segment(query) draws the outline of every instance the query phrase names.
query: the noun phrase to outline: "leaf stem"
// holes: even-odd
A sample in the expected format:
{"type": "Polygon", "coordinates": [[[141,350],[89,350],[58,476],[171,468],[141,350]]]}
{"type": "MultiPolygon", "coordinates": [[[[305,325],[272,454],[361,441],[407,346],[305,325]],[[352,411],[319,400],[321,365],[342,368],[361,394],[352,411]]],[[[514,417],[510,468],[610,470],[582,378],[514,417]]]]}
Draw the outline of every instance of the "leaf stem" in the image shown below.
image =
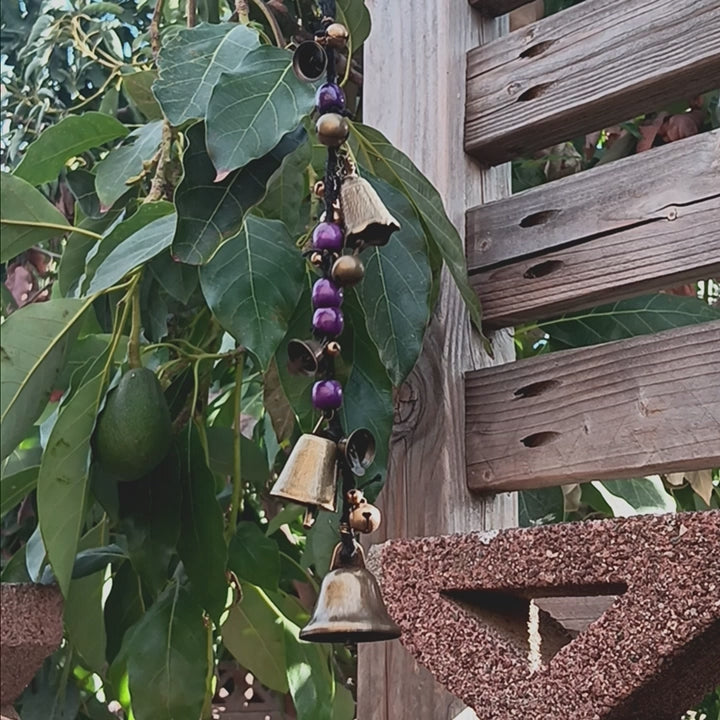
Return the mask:
{"type": "Polygon", "coordinates": [[[234,407],[233,440],[233,486],[229,522],[227,530],[229,540],[235,532],[239,510],[242,500],[242,483],[241,462],[242,458],[241,410],[242,388],[244,365],[244,353],[237,358],[235,373],[234,407]]]}
{"type": "Polygon", "coordinates": [[[130,302],[132,302],[131,328],[128,346],[128,360],[130,368],[137,368],[142,367],[140,351],[140,334],[142,322],[141,315],[139,283],[135,282],[133,288],[130,302]]]}
{"type": "Polygon", "coordinates": [[[25,220],[12,220],[1,218],[0,224],[4,225],[53,229],[66,233],[78,233],[98,240],[102,239],[102,235],[86,229],[75,226],[63,225],[58,223],[36,222],[25,220]]]}

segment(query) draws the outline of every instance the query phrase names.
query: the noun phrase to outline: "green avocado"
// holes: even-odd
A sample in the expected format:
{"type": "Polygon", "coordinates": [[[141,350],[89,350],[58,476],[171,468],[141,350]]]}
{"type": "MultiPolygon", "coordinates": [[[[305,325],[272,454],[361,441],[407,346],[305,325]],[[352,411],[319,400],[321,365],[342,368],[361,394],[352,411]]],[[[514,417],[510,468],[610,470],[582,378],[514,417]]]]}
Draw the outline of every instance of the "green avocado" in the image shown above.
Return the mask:
{"type": "Polygon", "coordinates": [[[101,466],[122,481],[134,481],[146,474],[160,463],[169,452],[172,431],[170,412],[160,384],[153,372],[145,367],[130,370],[123,375],[117,387],[109,393],[104,409],[99,418],[95,432],[95,455],[101,466]]]}

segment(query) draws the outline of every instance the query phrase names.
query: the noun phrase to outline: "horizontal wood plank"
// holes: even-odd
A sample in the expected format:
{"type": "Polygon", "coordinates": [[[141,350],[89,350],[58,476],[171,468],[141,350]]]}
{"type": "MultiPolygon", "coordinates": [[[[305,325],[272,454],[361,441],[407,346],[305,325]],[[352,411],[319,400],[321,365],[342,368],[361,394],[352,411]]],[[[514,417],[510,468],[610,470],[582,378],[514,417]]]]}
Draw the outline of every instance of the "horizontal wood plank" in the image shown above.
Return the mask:
{"type": "Polygon", "coordinates": [[[585,243],[524,260],[471,276],[471,283],[481,298],[484,325],[489,328],[516,325],[526,321],[551,318],[570,310],[577,310],[710,277],[720,277],[720,195],[714,198],[686,206],[671,206],[665,209],[667,218],[594,239],[585,243]]]}
{"type": "Polygon", "coordinates": [[[472,208],[466,213],[466,235],[468,267],[471,273],[573,244],[655,220],[666,223],[670,208],[708,199],[720,192],[720,130],[715,130],[610,163],[516,194],[511,197],[472,208]]]}
{"type": "Polygon", "coordinates": [[[501,39],[468,52],[465,150],[486,163],[496,164],[661,107],[667,103],[714,88],[720,75],[720,4],[715,0],[586,0],[580,4],[518,30],[501,39]]]}
{"type": "Polygon", "coordinates": [[[512,364],[475,371],[466,375],[466,454],[468,485],[472,490],[492,493],[603,479],[639,477],[654,473],[717,467],[720,461],[720,320],[646,336],[519,361],[512,364]]]}
{"type": "Polygon", "coordinates": [[[532,1],[533,0],[469,0],[471,6],[480,12],[483,16],[496,17],[508,13],[532,1]]]}

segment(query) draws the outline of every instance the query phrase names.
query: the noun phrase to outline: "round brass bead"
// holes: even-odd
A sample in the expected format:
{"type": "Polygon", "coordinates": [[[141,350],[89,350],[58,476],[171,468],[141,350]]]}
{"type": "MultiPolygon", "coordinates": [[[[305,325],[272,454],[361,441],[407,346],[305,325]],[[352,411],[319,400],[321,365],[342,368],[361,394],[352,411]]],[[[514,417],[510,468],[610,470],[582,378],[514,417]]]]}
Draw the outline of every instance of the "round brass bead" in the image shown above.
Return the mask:
{"type": "Polygon", "coordinates": [[[318,118],[316,125],[316,129],[319,142],[328,147],[338,147],[346,141],[349,135],[349,126],[346,118],[336,113],[325,113],[318,118]]]}
{"type": "Polygon", "coordinates": [[[346,47],[349,37],[349,33],[346,27],[340,23],[331,23],[326,30],[326,42],[328,46],[338,49],[346,47]]]}
{"type": "Polygon", "coordinates": [[[361,490],[357,489],[351,489],[346,493],[346,497],[347,501],[350,505],[354,507],[366,502],[365,499],[364,494],[361,490]]]}
{"type": "Polygon", "coordinates": [[[313,194],[319,198],[323,198],[325,193],[325,185],[323,181],[317,181],[313,187],[313,194]]]}
{"type": "Polygon", "coordinates": [[[357,532],[366,533],[371,533],[378,529],[381,523],[381,514],[379,509],[375,506],[367,502],[363,502],[355,507],[350,513],[349,520],[351,528],[357,532]]]}
{"type": "Polygon", "coordinates": [[[333,264],[331,272],[332,279],[339,285],[345,287],[350,287],[359,283],[364,278],[365,269],[361,260],[355,255],[342,255],[333,264]]]}

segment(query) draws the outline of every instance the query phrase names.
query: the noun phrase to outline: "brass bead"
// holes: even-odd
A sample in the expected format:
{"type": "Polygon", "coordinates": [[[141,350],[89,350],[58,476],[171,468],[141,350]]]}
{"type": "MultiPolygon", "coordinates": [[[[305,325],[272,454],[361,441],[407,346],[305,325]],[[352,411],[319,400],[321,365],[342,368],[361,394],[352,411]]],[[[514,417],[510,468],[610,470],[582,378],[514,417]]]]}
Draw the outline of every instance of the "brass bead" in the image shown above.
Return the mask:
{"type": "Polygon", "coordinates": [[[338,49],[346,47],[349,36],[349,33],[346,27],[340,23],[333,23],[326,28],[326,42],[328,46],[338,49]]]}
{"type": "Polygon", "coordinates": [[[324,182],[320,180],[315,183],[313,187],[313,194],[319,198],[323,198],[325,193],[325,187],[324,182]]]}
{"type": "Polygon", "coordinates": [[[343,255],[338,258],[333,265],[331,271],[332,279],[340,286],[348,287],[356,285],[363,279],[365,270],[362,261],[355,255],[343,255]]]}
{"type": "Polygon", "coordinates": [[[381,513],[377,507],[367,502],[363,502],[355,507],[350,513],[350,525],[353,530],[363,533],[371,533],[378,529],[381,523],[381,513]]]}
{"type": "Polygon", "coordinates": [[[317,252],[315,252],[310,256],[310,260],[311,264],[318,266],[322,264],[322,254],[317,252]]]}
{"type": "Polygon", "coordinates": [[[347,120],[342,116],[336,113],[325,113],[318,118],[316,125],[316,130],[320,143],[329,147],[338,147],[346,141],[349,135],[349,126],[347,120]]]}
{"type": "Polygon", "coordinates": [[[348,503],[354,507],[366,502],[365,499],[364,494],[361,490],[357,489],[352,489],[347,492],[346,497],[348,503]]]}
{"type": "Polygon", "coordinates": [[[326,347],[326,353],[329,355],[334,357],[339,355],[341,351],[341,347],[339,343],[335,341],[330,341],[326,347]]]}

